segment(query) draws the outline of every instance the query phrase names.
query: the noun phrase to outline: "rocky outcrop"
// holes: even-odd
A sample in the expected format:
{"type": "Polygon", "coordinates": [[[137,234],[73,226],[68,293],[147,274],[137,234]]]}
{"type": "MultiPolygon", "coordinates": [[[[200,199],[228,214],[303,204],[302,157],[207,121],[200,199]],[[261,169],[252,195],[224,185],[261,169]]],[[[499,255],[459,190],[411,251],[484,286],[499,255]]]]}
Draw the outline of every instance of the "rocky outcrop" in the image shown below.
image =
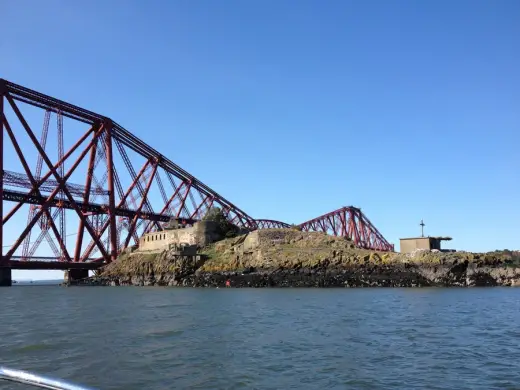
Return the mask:
{"type": "Polygon", "coordinates": [[[426,264],[409,264],[405,263],[386,265],[356,265],[348,267],[341,267],[331,266],[311,268],[283,269],[247,269],[235,271],[207,272],[198,270],[191,273],[148,273],[133,275],[104,275],[100,277],[91,279],[83,284],[118,286],[173,286],[196,287],[224,287],[229,280],[231,287],[461,287],[484,286],[520,286],[520,268],[504,266],[480,266],[476,264],[462,263],[454,265],[444,265],[434,266],[426,264]]]}
{"type": "Polygon", "coordinates": [[[127,253],[120,255],[117,261],[109,265],[102,271],[101,275],[75,282],[76,285],[144,286],[177,286],[186,276],[194,274],[204,263],[205,259],[203,255],[190,256],[186,255],[178,255],[178,251],[174,248],[157,254],[135,253],[127,253]]]}
{"type": "Polygon", "coordinates": [[[246,273],[236,272],[210,273],[203,273],[187,276],[180,285],[195,287],[223,287],[228,279],[231,287],[461,287],[484,286],[514,286],[520,284],[520,268],[510,269],[482,269],[475,272],[454,270],[446,270],[442,272],[421,266],[412,265],[406,268],[391,266],[381,266],[359,267],[352,269],[308,269],[264,271],[246,273]]]}
{"type": "Polygon", "coordinates": [[[387,253],[357,249],[347,240],[318,233],[308,233],[285,229],[272,229],[258,232],[250,236],[245,236],[221,241],[203,249],[201,256],[178,256],[171,250],[156,254],[125,254],[105,269],[99,277],[86,280],[81,284],[120,286],[130,285],[141,286],[224,287],[228,281],[231,287],[417,287],[440,286],[459,287],[482,286],[520,286],[520,263],[511,254],[495,253],[482,254],[461,252],[451,253],[420,251],[409,254],[387,253]]]}

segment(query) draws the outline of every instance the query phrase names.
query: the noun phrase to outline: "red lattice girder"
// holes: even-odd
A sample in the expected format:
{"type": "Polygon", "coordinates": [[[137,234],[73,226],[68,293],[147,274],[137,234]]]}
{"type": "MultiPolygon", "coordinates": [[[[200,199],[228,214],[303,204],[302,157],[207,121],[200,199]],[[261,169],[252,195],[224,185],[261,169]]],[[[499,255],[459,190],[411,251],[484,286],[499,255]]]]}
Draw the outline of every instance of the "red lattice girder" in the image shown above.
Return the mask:
{"type": "Polygon", "coordinates": [[[322,232],[336,236],[341,236],[353,241],[355,245],[362,248],[385,251],[394,251],[394,246],[388,242],[369,220],[359,209],[351,206],[349,207],[344,207],[298,225],[302,231],[311,231],[322,232]]]}
{"type": "MultiPolygon", "coordinates": [[[[211,207],[220,207],[230,222],[247,229],[288,228],[288,223],[264,219],[256,220],[137,137],[109,118],[0,79],[0,146],[2,153],[0,160],[0,213],[3,217],[0,232],[0,244],[4,249],[0,261],[6,264],[11,261],[35,263],[34,259],[53,259],[71,264],[96,261],[111,262],[126,246],[137,245],[141,234],[160,230],[173,218],[188,224],[201,219],[211,207]],[[9,209],[3,210],[7,202],[12,203],[9,209]]],[[[394,249],[362,213],[354,207],[345,207],[299,225],[304,231],[320,231],[352,239],[359,247],[383,250],[394,249]]]]}
{"type": "Polygon", "coordinates": [[[1,115],[0,146],[4,152],[10,148],[10,159],[2,158],[0,189],[3,202],[14,203],[6,213],[1,207],[3,225],[9,230],[10,245],[5,246],[4,240],[6,229],[1,229],[0,241],[6,248],[0,261],[27,261],[30,257],[47,258],[51,249],[56,259],[69,262],[85,262],[96,258],[108,262],[116,258],[118,252],[130,245],[137,244],[142,233],[159,230],[172,218],[190,222],[199,219],[212,207],[220,207],[231,221],[241,227],[255,229],[257,224],[251,217],[219,194],[109,118],[0,79],[0,111],[1,115]],[[75,226],[72,239],[68,240],[65,228],[75,226]],[[20,214],[25,215],[25,227],[20,222],[20,214]],[[41,129],[42,133],[37,136],[34,129],[41,129]],[[37,163],[33,168],[28,159],[37,163]],[[45,238],[48,244],[45,250],[45,238]]]}
{"type": "Polygon", "coordinates": [[[292,226],[288,224],[280,221],[264,219],[256,219],[255,222],[257,226],[258,229],[262,229],[283,228],[288,228],[292,226]]]}

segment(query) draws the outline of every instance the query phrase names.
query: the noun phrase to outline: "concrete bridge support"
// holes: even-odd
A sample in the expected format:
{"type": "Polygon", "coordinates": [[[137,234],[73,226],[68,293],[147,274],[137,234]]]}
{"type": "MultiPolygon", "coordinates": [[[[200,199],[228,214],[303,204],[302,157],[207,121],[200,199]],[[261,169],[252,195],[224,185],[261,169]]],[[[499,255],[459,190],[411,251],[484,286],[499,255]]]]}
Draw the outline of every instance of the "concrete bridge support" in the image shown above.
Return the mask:
{"type": "Polygon", "coordinates": [[[12,272],[11,268],[0,268],[0,287],[5,286],[12,286],[12,272]]]}
{"type": "Polygon", "coordinates": [[[64,282],[67,283],[73,283],[89,277],[89,271],[86,269],[71,269],[66,271],[65,270],[64,278],[64,282]]]}

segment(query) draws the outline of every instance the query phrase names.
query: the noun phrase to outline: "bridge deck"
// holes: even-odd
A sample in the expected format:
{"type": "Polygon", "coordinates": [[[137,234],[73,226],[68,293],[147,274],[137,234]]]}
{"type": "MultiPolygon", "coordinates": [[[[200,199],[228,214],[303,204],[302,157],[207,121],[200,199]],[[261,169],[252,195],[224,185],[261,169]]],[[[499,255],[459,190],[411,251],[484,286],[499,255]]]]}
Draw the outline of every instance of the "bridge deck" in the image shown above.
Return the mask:
{"type": "Polygon", "coordinates": [[[39,257],[29,261],[24,261],[19,257],[13,256],[8,262],[0,262],[2,268],[9,268],[17,270],[62,270],[79,269],[96,270],[105,265],[106,263],[99,261],[73,262],[59,261],[58,259],[51,257],[39,257]]]}

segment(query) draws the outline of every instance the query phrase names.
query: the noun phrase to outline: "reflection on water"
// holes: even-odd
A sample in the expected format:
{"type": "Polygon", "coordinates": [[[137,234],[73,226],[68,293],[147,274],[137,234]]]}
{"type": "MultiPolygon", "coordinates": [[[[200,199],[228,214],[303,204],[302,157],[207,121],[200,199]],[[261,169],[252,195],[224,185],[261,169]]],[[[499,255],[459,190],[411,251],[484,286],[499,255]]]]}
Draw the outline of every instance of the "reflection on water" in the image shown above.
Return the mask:
{"type": "Polygon", "coordinates": [[[64,282],[62,281],[64,280],[13,280],[13,286],[55,286],[59,285],[64,282]]]}
{"type": "MultiPolygon", "coordinates": [[[[73,287],[69,288],[43,286],[31,288],[7,288],[0,290],[0,306],[2,333],[0,340],[0,363],[67,379],[102,389],[143,389],[195,388],[208,389],[250,388],[263,389],[298,388],[407,389],[466,389],[519,388],[520,328],[520,289],[495,288],[483,289],[205,289],[73,287]]],[[[0,382],[0,389],[21,387],[0,382]]]]}

